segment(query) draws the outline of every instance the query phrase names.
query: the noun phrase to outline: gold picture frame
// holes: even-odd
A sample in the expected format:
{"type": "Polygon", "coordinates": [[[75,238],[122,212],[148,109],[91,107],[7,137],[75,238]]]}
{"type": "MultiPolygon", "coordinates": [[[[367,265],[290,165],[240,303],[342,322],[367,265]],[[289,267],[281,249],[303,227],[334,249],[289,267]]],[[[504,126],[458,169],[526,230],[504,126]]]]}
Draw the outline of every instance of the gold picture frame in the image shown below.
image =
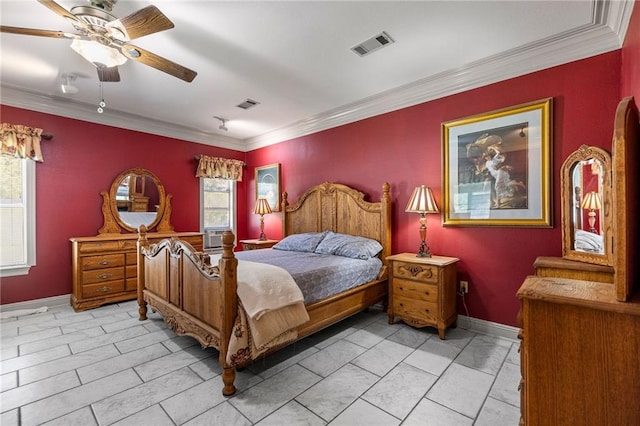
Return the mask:
{"type": "Polygon", "coordinates": [[[552,227],[551,194],[552,190],[551,175],[552,141],[552,97],[541,100],[442,123],[443,151],[443,226],[455,226],[552,227]]]}
{"type": "Polygon", "coordinates": [[[280,211],[280,196],[281,192],[280,181],[280,163],[262,166],[255,168],[255,188],[256,200],[259,198],[266,198],[272,211],[280,211]]]}

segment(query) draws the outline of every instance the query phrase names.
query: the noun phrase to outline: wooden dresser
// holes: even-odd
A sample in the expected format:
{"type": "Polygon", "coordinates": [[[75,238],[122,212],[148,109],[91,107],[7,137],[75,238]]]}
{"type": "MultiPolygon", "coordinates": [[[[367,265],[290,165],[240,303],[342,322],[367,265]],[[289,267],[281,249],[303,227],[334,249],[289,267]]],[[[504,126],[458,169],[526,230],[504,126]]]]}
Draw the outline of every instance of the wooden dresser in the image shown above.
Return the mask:
{"type": "Polygon", "coordinates": [[[157,176],[149,170],[142,168],[132,168],[124,171],[115,178],[109,191],[100,193],[103,197],[102,210],[104,221],[96,236],[80,237],[71,238],[72,248],[72,284],[71,305],[77,311],[98,307],[104,304],[137,298],[137,243],[139,222],[144,230],[150,243],[156,243],[165,238],[177,237],[190,244],[198,251],[203,251],[203,234],[198,232],[175,232],[170,222],[172,196],[165,193],[164,187],[157,176]],[[120,215],[121,209],[127,207],[127,221],[120,215]],[[129,194],[124,202],[117,194],[129,194]],[[153,200],[153,207],[149,209],[149,200],[153,200]],[[152,228],[157,232],[149,232],[152,228]],[[128,222],[132,218],[135,222],[128,222]]]}
{"type": "MultiPolygon", "coordinates": [[[[138,234],[124,234],[115,236],[100,236],[71,238],[72,248],[72,286],[71,305],[77,311],[98,307],[104,304],[135,299],[137,295],[137,267],[136,246],[138,234]]],[[[203,250],[203,237],[201,233],[192,232],[186,233],[174,233],[150,233],[146,235],[151,243],[155,243],[164,238],[178,237],[182,240],[189,243],[198,250],[203,250]]]]}
{"type": "Polygon", "coordinates": [[[521,425],[640,425],[640,301],[638,297],[627,302],[620,302],[615,299],[615,287],[609,283],[548,277],[530,276],[525,280],[517,294],[523,303],[519,316],[521,345],[521,425]]]}
{"type": "Polygon", "coordinates": [[[388,319],[391,325],[396,316],[412,326],[419,327],[432,326],[437,328],[440,339],[445,339],[445,329],[457,321],[456,289],[457,271],[456,266],[457,258],[440,256],[426,257],[419,257],[411,253],[404,253],[386,257],[390,267],[388,319]]]}

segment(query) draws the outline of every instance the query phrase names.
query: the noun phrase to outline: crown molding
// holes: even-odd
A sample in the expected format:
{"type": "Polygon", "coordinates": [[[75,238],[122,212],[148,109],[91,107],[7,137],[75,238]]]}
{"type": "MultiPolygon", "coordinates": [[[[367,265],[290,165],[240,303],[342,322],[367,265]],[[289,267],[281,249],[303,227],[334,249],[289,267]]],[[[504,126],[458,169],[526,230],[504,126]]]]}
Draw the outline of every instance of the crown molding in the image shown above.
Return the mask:
{"type": "Polygon", "coordinates": [[[173,123],[150,119],[145,117],[106,108],[102,114],[97,113],[95,105],[79,102],[56,96],[49,96],[2,85],[1,95],[2,104],[6,105],[89,122],[183,140],[208,145],[240,151],[246,151],[246,144],[241,140],[212,133],[202,132],[173,123]]]}
{"type": "Polygon", "coordinates": [[[553,37],[533,43],[454,69],[321,113],[258,136],[241,140],[127,113],[106,109],[103,114],[96,114],[94,105],[76,102],[56,96],[47,96],[2,85],[2,104],[90,122],[245,152],[397,110],[545,69],[616,50],[621,48],[627,30],[634,4],[634,0],[593,0],[592,23],[553,37]]]}
{"type": "Polygon", "coordinates": [[[509,79],[578,60],[605,53],[621,48],[628,26],[634,6],[634,0],[617,1],[603,0],[594,0],[591,23],[561,34],[477,61],[463,67],[446,71],[438,74],[311,117],[286,127],[251,138],[245,139],[248,151],[375,116],[509,79]]]}

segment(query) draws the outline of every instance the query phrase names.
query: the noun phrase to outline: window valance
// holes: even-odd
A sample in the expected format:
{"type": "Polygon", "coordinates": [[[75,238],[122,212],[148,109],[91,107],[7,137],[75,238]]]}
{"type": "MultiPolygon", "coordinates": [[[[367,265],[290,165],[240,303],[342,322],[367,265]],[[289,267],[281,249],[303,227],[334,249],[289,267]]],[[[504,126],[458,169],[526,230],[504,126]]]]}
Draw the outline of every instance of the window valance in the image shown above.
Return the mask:
{"type": "Polygon", "coordinates": [[[199,157],[199,162],[195,177],[219,178],[238,181],[242,181],[242,173],[244,162],[239,160],[219,158],[203,155],[199,157]]]}
{"type": "Polygon", "coordinates": [[[40,146],[41,137],[43,129],[20,125],[15,125],[3,122],[0,126],[0,138],[1,142],[0,153],[2,155],[31,159],[40,162],[44,162],[40,146]]]}

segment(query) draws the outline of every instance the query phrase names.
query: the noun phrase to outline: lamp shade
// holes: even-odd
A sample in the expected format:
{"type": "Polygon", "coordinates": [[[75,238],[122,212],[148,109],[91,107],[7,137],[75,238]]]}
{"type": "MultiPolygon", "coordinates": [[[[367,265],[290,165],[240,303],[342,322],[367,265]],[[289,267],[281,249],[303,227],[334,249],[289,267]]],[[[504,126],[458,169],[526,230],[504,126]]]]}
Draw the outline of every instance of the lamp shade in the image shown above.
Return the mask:
{"type": "Polygon", "coordinates": [[[598,192],[591,191],[587,193],[582,202],[581,207],[588,210],[597,210],[601,208],[601,198],[598,192]]]}
{"type": "Polygon", "coordinates": [[[406,207],[405,212],[419,213],[423,214],[430,213],[438,213],[439,211],[432,193],[431,188],[424,185],[422,185],[415,188],[406,207]]]}
{"type": "Polygon", "coordinates": [[[267,199],[263,198],[259,198],[256,202],[255,208],[254,209],[254,213],[257,214],[263,215],[272,213],[272,211],[270,207],[267,199]]]}

